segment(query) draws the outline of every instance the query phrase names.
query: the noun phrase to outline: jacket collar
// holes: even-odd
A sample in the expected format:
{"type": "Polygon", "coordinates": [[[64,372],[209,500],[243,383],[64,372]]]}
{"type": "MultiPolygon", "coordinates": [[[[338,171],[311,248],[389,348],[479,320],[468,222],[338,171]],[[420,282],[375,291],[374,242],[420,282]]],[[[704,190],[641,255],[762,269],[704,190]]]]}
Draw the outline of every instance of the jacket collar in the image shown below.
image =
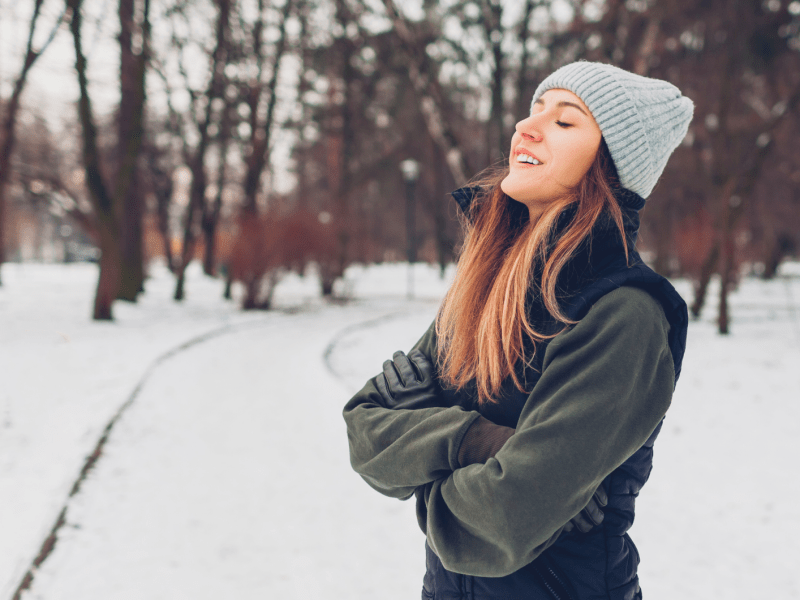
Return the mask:
{"type": "MultiPolygon", "coordinates": [[[[645,199],[636,193],[624,188],[617,188],[613,192],[622,211],[625,232],[628,238],[628,243],[631,248],[635,245],[638,234],[640,222],[639,211],[645,206],[645,199]]],[[[470,209],[474,200],[481,193],[482,188],[478,186],[464,186],[450,193],[456,202],[463,215],[468,218],[470,217],[470,209]]],[[[609,223],[600,223],[594,235],[604,233],[609,227],[609,223]]],[[[561,229],[567,222],[571,215],[570,211],[566,211],[562,218],[563,223],[557,229],[561,229]]],[[[616,226],[610,222],[616,232],[616,226]]]]}

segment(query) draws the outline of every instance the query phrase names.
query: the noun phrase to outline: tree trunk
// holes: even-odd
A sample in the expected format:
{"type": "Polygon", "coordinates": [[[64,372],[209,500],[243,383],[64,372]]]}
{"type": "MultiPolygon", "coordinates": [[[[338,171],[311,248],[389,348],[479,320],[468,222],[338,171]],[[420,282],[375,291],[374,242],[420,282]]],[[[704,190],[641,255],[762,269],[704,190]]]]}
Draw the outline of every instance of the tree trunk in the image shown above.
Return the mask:
{"type": "Polygon", "coordinates": [[[216,235],[222,204],[223,194],[227,179],[227,168],[231,121],[229,111],[233,110],[233,106],[226,102],[220,125],[219,144],[219,163],[216,182],[217,192],[213,205],[209,207],[205,205],[202,217],[202,226],[204,238],[204,250],[203,269],[205,274],[212,277],[216,275],[216,235]]]}
{"type": "Polygon", "coordinates": [[[724,335],[729,334],[729,329],[730,321],[728,303],[728,295],[731,284],[731,270],[730,265],[732,261],[732,241],[726,240],[723,244],[722,261],[721,259],[718,322],[718,332],[724,335]]]}
{"type": "MultiPolygon", "coordinates": [[[[328,288],[332,291],[333,281],[342,276],[350,261],[352,235],[351,234],[352,223],[349,198],[350,194],[350,159],[353,155],[354,135],[351,124],[352,120],[352,85],[356,74],[352,64],[352,59],[356,50],[352,41],[344,35],[334,40],[334,55],[339,59],[330,61],[330,80],[338,83],[328,88],[328,102],[330,118],[327,153],[328,175],[329,187],[333,192],[334,215],[333,224],[336,228],[337,249],[335,259],[328,267],[325,279],[329,279],[329,285],[323,284],[323,288],[328,288]],[[340,105],[338,101],[338,95],[342,97],[340,105]]],[[[351,16],[343,0],[336,0],[336,18],[343,29],[347,29],[351,16]]]]}
{"type": "Polygon", "coordinates": [[[763,258],[764,268],[762,278],[766,280],[772,280],[777,274],[778,268],[785,257],[791,255],[794,249],[794,244],[792,238],[785,234],[777,234],[773,231],[766,245],[766,250],[763,258]]]}
{"type": "Polygon", "coordinates": [[[118,299],[131,302],[135,302],[139,293],[144,292],[144,264],[143,231],[144,208],[143,195],[140,190],[140,185],[138,170],[123,201],[121,237],[120,241],[121,251],[121,275],[118,299]]]}
{"type": "Polygon", "coordinates": [[[112,308],[113,302],[118,296],[118,291],[120,287],[121,269],[121,260],[118,239],[118,234],[114,222],[102,222],[99,226],[99,241],[101,253],[99,274],[93,311],[93,320],[113,320],[112,308]]]}
{"type": "Polygon", "coordinates": [[[253,310],[257,308],[257,299],[259,284],[258,286],[259,281],[251,279],[245,285],[245,295],[243,299],[242,308],[244,310],[253,310]]]}
{"type": "MultiPolygon", "coordinates": [[[[254,29],[254,49],[257,59],[258,78],[250,90],[250,95],[247,100],[250,110],[250,134],[249,153],[245,161],[247,166],[244,185],[244,213],[249,216],[257,215],[257,194],[260,188],[261,176],[269,160],[270,137],[277,97],[277,82],[279,67],[287,46],[285,23],[291,6],[288,2],[282,11],[282,16],[279,26],[279,37],[276,43],[274,60],[270,79],[266,84],[261,81],[261,73],[263,66],[263,51],[260,36],[260,21],[254,29]],[[263,90],[268,90],[267,108],[265,117],[263,122],[258,118],[263,90]]],[[[263,2],[258,5],[263,9],[263,2]]]]}
{"type": "Polygon", "coordinates": [[[149,32],[149,0],[144,0],[142,26],[137,28],[134,18],[136,0],[119,0],[120,36],[120,102],[118,114],[118,178],[125,177],[128,181],[117,185],[126,189],[121,199],[121,275],[119,299],[135,302],[139,293],[143,291],[144,273],[143,229],[144,209],[144,197],[140,180],[139,156],[144,135],[145,77],[149,32]],[[133,35],[140,28],[142,48],[134,48],[133,35]]]}
{"type": "Polygon", "coordinates": [[[721,242],[720,267],[719,266],[720,280],[718,322],[718,332],[724,335],[729,333],[730,317],[729,318],[728,295],[731,285],[731,279],[734,266],[734,255],[733,228],[731,211],[727,209],[722,229],[721,242]]]}
{"type": "Polygon", "coordinates": [[[223,298],[227,300],[232,300],[232,285],[233,281],[229,268],[226,274],[224,291],[223,292],[223,298]]]}
{"type": "Polygon", "coordinates": [[[702,266],[700,275],[694,287],[694,299],[690,309],[691,313],[694,318],[699,318],[706,301],[707,291],[712,275],[716,271],[720,253],[720,245],[717,240],[710,250],[702,266]]]}
{"type": "Polygon", "coordinates": [[[175,273],[175,259],[172,252],[172,238],[168,223],[168,219],[159,214],[158,222],[159,224],[159,232],[161,236],[163,245],[166,265],[169,271],[175,273]]]}
{"type": "Polygon", "coordinates": [[[217,221],[208,219],[203,222],[204,249],[203,266],[204,274],[210,277],[216,276],[216,231],[217,221]]]}
{"type": "Polygon", "coordinates": [[[321,291],[324,298],[330,298],[333,294],[333,286],[335,282],[336,278],[334,277],[327,277],[323,275],[320,279],[321,291]]]}
{"type": "Polygon", "coordinates": [[[148,154],[148,169],[153,191],[156,198],[157,208],[157,226],[162,240],[166,264],[171,273],[175,271],[175,261],[172,251],[172,239],[169,218],[170,205],[174,187],[172,179],[173,173],[161,166],[158,162],[157,149],[153,148],[148,154]]]}
{"type": "Polygon", "coordinates": [[[216,33],[216,43],[211,62],[211,79],[206,95],[206,105],[205,114],[198,128],[199,141],[191,157],[189,167],[192,174],[189,202],[184,224],[184,236],[180,263],[176,268],[177,276],[173,300],[182,301],[185,297],[185,272],[194,255],[196,236],[196,221],[204,212],[207,177],[205,166],[206,154],[211,140],[208,131],[212,120],[214,100],[223,95],[224,81],[224,65],[227,57],[231,6],[230,0],[219,0],[216,33]]]}
{"type": "Polygon", "coordinates": [[[177,301],[182,301],[185,297],[185,275],[186,267],[184,264],[180,264],[176,271],[176,286],[174,294],[173,299],[177,301]]]}
{"type": "Polygon", "coordinates": [[[519,36],[519,42],[521,50],[520,66],[517,75],[516,82],[515,119],[520,119],[526,116],[530,113],[530,105],[531,97],[528,93],[528,84],[530,74],[528,70],[528,64],[530,57],[530,52],[528,48],[528,40],[530,36],[530,23],[534,8],[537,3],[536,0],[526,0],[519,36]]]}
{"type": "MultiPolygon", "coordinates": [[[[120,274],[119,219],[117,208],[120,199],[126,194],[132,172],[131,163],[122,163],[118,172],[115,195],[111,195],[104,181],[100,161],[100,155],[97,143],[98,133],[93,114],[86,75],[86,60],[82,50],[81,28],[82,20],[81,8],[83,0],[66,0],[72,15],[70,27],[72,32],[76,59],[76,67],[80,93],[78,108],[82,134],[82,157],[89,195],[96,217],[102,253],[100,264],[100,272],[94,308],[94,319],[108,320],[113,318],[112,304],[119,291],[120,274]]],[[[133,156],[139,156],[137,151],[133,156]]]]}
{"type": "Polygon", "coordinates": [[[503,132],[504,128],[503,119],[504,114],[503,91],[503,86],[505,78],[505,66],[504,55],[501,44],[503,38],[502,15],[502,5],[498,2],[482,2],[484,17],[484,25],[487,41],[492,50],[493,66],[491,85],[491,103],[489,119],[486,128],[487,133],[486,144],[486,150],[487,164],[491,165],[501,160],[508,150],[505,144],[503,132]]]}

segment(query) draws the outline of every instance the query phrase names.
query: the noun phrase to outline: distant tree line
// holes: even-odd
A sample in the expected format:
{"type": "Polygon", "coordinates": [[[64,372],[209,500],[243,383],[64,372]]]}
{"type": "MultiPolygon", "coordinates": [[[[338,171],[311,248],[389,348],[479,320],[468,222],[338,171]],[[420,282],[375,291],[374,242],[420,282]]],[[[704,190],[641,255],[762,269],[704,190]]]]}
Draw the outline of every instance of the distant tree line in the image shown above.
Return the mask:
{"type": "Polygon", "coordinates": [[[746,264],[771,278],[783,260],[800,249],[800,118],[800,3],[796,0],[480,0],[423,1],[415,13],[393,0],[119,0],[111,29],[118,30],[120,103],[113,114],[96,115],[85,75],[93,58],[84,48],[83,0],[67,0],[51,34],[72,36],[80,98],[71,126],[74,141],[55,140],[35,111],[23,120],[25,79],[48,44],[33,46],[44,0],[32,0],[29,42],[10,97],[0,100],[3,112],[0,153],[0,212],[7,234],[0,251],[14,252],[9,207],[37,205],[89,233],[101,251],[94,318],[110,319],[115,299],[133,301],[144,288],[146,254],[160,253],[176,276],[175,300],[184,298],[186,266],[198,258],[207,274],[224,279],[226,295],[236,280],[244,285],[246,308],[268,308],[280,274],[315,264],[324,294],[332,294],[347,265],[417,257],[444,265],[453,260],[460,233],[447,194],[488,166],[503,164],[515,122],[528,113],[531,95],[541,79],[560,65],[580,59],[608,62],[638,73],[671,81],[696,103],[695,120],[644,210],[640,241],[655,268],[666,275],[690,277],[695,285],[692,313],[702,313],[711,277],[720,275],[719,330],[729,331],[728,296],[746,264]],[[419,176],[404,180],[400,165],[410,158],[419,164],[419,176]],[[293,186],[280,185],[285,172],[275,168],[288,160],[293,186]]]}

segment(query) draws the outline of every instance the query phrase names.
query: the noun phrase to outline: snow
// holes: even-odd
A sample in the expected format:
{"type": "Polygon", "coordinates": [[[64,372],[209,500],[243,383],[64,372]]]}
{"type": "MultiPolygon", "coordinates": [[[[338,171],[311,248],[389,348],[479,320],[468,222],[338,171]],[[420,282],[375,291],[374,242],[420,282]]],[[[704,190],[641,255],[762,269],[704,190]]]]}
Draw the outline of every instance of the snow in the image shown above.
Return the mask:
{"type": "MultiPolygon", "coordinates": [[[[97,268],[91,265],[5,264],[2,268],[0,325],[0,600],[10,599],[66,502],[67,523],[23,598],[57,600],[253,598],[396,599],[418,597],[424,566],[424,538],[417,528],[412,505],[375,494],[350,468],[341,407],[396,349],[411,347],[429,325],[450,278],[422,264],[413,268],[415,299],[406,299],[407,265],[350,268],[343,289],[356,299],[339,305],[320,301],[314,278],[287,277],[276,292],[277,312],[245,313],[221,297],[222,284],[190,269],[187,298],[181,305],[171,301],[172,278],[156,264],[139,304],[116,303],[114,323],[94,323],[89,318],[97,268]],[[67,498],[82,467],[110,420],[128,401],[97,463],[75,496],[67,498]]],[[[647,599],[799,598],[800,587],[793,571],[800,554],[800,517],[794,506],[800,487],[795,471],[800,435],[800,264],[787,265],[773,282],[745,278],[732,297],[732,335],[716,334],[713,308],[691,326],[683,373],[657,445],[653,475],[639,499],[633,535],[641,554],[640,576],[647,599]]],[[[690,295],[688,282],[677,281],[679,292],[690,295]]]]}

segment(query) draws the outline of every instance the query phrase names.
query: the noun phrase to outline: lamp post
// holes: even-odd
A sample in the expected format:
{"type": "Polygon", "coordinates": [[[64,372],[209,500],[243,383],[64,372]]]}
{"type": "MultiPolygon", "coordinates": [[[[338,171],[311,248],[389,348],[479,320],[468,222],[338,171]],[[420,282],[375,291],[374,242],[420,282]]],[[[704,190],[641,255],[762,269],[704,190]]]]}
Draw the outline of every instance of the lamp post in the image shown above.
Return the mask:
{"type": "Polygon", "coordinates": [[[419,176],[420,168],[419,163],[412,159],[406,159],[399,164],[405,181],[406,203],[406,222],[407,244],[408,277],[407,282],[407,297],[411,300],[414,296],[414,289],[413,266],[417,259],[416,234],[415,211],[415,193],[416,183],[419,176]]]}

